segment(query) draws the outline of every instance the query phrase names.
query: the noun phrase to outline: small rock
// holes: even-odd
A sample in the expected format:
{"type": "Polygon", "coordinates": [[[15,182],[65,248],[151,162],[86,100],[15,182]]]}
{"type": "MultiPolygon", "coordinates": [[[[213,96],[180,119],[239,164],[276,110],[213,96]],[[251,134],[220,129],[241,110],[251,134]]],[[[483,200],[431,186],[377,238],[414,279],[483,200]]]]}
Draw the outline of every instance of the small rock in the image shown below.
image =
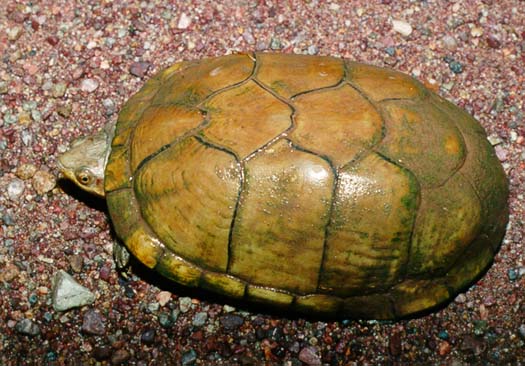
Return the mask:
{"type": "Polygon", "coordinates": [[[272,37],[270,43],[270,48],[273,50],[279,50],[281,47],[281,41],[279,39],[272,37]]]}
{"type": "Polygon", "coordinates": [[[232,330],[237,328],[241,326],[244,322],[243,318],[237,315],[231,314],[227,314],[220,317],[220,322],[223,327],[228,330],[232,330]]]}
{"type": "Polygon", "coordinates": [[[124,363],[130,359],[131,355],[128,350],[122,349],[118,349],[112,354],[111,359],[111,364],[114,365],[119,365],[124,363]]]}
{"type": "Polygon", "coordinates": [[[55,46],[59,43],[59,39],[58,37],[54,35],[51,35],[47,37],[46,40],[51,46],[55,46]]]}
{"type": "Polygon", "coordinates": [[[438,337],[443,340],[447,340],[449,337],[448,331],[446,330],[442,330],[438,333],[438,337]]]}
{"type": "Polygon", "coordinates": [[[106,331],[105,328],[104,320],[100,313],[95,310],[91,309],[86,311],[83,317],[82,331],[88,334],[95,335],[104,335],[106,331]]]}
{"type": "Polygon", "coordinates": [[[237,309],[235,307],[231,306],[226,304],[226,305],[223,306],[223,308],[224,312],[229,313],[233,312],[237,309]]]}
{"type": "Polygon", "coordinates": [[[3,281],[8,283],[12,281],[16,278],[18,277],[20,271],[16,265],[10,263],[5,266],[0,272],[0,281],[3,281]]]}
{"type": "Polygon", "coordinates": [[[519,332],[519,336],[523,339],[525,340],[525,324],[521,324],[519,327],[518,332],[519,332]]]}
{"type": "Polygon", "coordinates": [[[318,52],[319,51],[316,45],[310,45],[307,50],[307,53],[310,55],[316,55],[318,52]]]}
{"type": "Polygon", "coordinates": [[[398,33],[399,33],[404,36],[409,36],[412,32],[413,31],[412,27],[408,22],[401,20],[392,20],[393,30],[398,33]]]}
{"type": "Polygon", "coordinates": [[[197,356],[196,352],[192,349],[191,349],[182,354],[181,363],[183,366],[187,366],[192,365],[196,362],[197,356]]]}
{"type": "Polygon", "coordinates": [[[29,163],[27,164],[23,164],[19,166],[18,167],[15,172],[15,175],[19,178],[23,180],[25,180],[29,179],[33,177],[37,170],[37,167],[34,165],[29,163]]]}
{"type": "Polygon", "coordinates": [[[205,312],[198,312],[200,313],[196,313],[193,319],[192,324],[194,326],[199,327],[204,325],[205,324],[208,317],[208,314],[205,312]]]}
{"type": "Polygon", "coordinates": [[[22,180],[17,178],[13,178],[13,180],[8,184],[7,189],[7,194],[10,200],[16,201],[20,198],[23,193],[25,188],[25,184],[22,180]]]}
{"type": "Polygon", "coordinates": [[[68,118],[71,114],[72,110],[72,106],[69,104],[64,104],[66,105],[61,105],[57,107],[57,113],[61,116],[65,118],[68,118]]]}
{"type": "Polygon", "coordinates": [[[482,34],[483,36],[483,29],[479,27],[473,27],[470,31],[471,36],[475,38],[480,37],[482,34]]]}
{"type": "Polygon", "coordinates": [[[111,355],[111,349],[110,347],[102,346],[96,346],[98,347],[94,347],[92,353],[91,353],[94,359],[98,361],[103,361],[109,359],[111,355]]]}
{"type": "Polygon", "coordinates": [[[168,291],[162,291],[157,294],[156,299],[158,302],[160,306],[164,306],[170,301],[171,297],[171,293],[168,291]]]}
{"type": "Polygon", "coordinates": [[[438,352],[440,356],[444,356],[450,353],[451,349],[449,342],[445,341],[442,342],[441,341],[438,347],[438,352]]]}
{"type": "Polygon", "coordinates": [[[454,74],[458,74],[462,73],[463,69],[463,68],[462,64],[457,61],[453,61],[449,63],[449,67],[450,69],[454,74]]]}
{"type": "Polygon", "coordinates": [[[154,329],[146,329],[141,335],[141,342],[148,345],[152,345],[154,342],[156,333],[154,329]]]}
{"type": "Polygon", "coordinates": [[[181,297],[179,300],[179,307],[181,312],[184,313],[188,312],[190,310],[192,303],[192,299],[189,297],[181,297]]]}
{"type": "Polygon", "coordinates": [[[22,125],[28,126],[31,122],[31,115],[29,112],[23,111],[18,114],[18,122],[22,125]]]}
{"type": "Polygon", "coordinates": [[[243,33],[243,39],[247,42],[245,43],[251,44],[249,45],[255,44],[255,40],[251,32],[247,30],[246,29],[243,33]]]}
{"type": "Polygon", "coordinates": [[[151,66],[151,64],[147,62],[134,62],[130,67],[129,72],[133,75],[139,77],[144,77],[146,73],[151,66]]]}
{"type": "Polygon", "coordinates": [[[67,89],[67,84],[62,82],[54,84],[53,85],[51,91],[52,96],[55,98],[59,98],[64,96],[67,89]]]}
{"type": "Polygon", "coordinates": [[[99,83],[96,79],[88,78],[87,79],[83,79],[81,83],[80,88],[82,91],[90,93],[94,91],[98,88],[99,84],[99,83]]]}
{"type": "Polygon", "coordinates": [[[507,271],[507,275],[510,281],[515,281],[517,278],[517,273],[515,269],[512,268],[507,271]]]}
{"type": "Polygon", "coordinates": [[[32,185],[36,192],[41,195],[46,193],[52,190],[56,185],[56,180],[53,175],[46,171],[37,171],[34,175],[32,179],[32,185]]]}
{"type": "Polygon", "coordinates": [[[21,131],[22,142],[25,144],[23,145],[29,146],[32,142],[33,137],[31,131],[25,129],[21,131]]]}
{"type": "Polygon", "coordinates": [[[64,271],[60,270],[55,275],[53,283],[52,298],[52,302],[53,308],[57,311],[65,311],[73,308],[91,304],[95,301],[95,295],[90,290],[76,282],[74,278],[64,271]]]}
{"type": "Polygon", "coordinates": [[[39,334],[40,332],[38,325],[31,320],[26,318],[27,319],[23,319],[16,323],[15,328],[16,331],[22,334],[28,335],[31,336],[35,336],[39,334]]]}
{"type": "Polygon", "coordinates": [[[471,352],[476,356],[480,355],[485,349],[486,345],[480,340],[479,339],[469,335],[466,335],[463,339],[461,345],[461,350],[465,351],[469,351],[471,352]]]}
{"type": "Polygon", "coordinates": [[[105,112],[107,116],[113,115],[116,111],[116,107],[115,103],[112,99],[108,98],[107,98],[102,101],[105,111],[105,112]]]}
{"type": "Polygon", "coordinates": [[[186,29],[190,26],[191,22],[191,18],[184,13],[182,13],[179,19],[177,24],[177,28],[182,29],[186,29]]]}
{"type": "Polygon", "coordinates": [[[501,145],[497,145],[494,147],[496,155],[501,162],[503,162],[507,160],[507,153],[505,149],[501,145]]]}
{"type": "Polygon", "coordinates": [[[320,356],[317,353],[318,351],[316,347],[309,346],[302,349],[301,350],[298,357],[300,361],[304,362],[305,363],[310,366],[321,366],[322,364],[320,356]]]}
{"type": "Polygon", "coordinates": [[[465,294],[462,293],[457,295],[454,301],[457,303],[461,303],[459,304],[465,303],[467,299],[465,294]]]}
{"type": "Polygon", "coordinates": [[[457,43],[456,39],[452,36],[448,35],[445,35],[442,39],[444,46],[449,50],[455,50],[457,47],[457,43]]]}
{"type": "Polygon", "coordinates": [[[474,320],[474,334],[477,336],[482,336],[486,331],[488,327],[488,324],[486,320],[474,320]]]}
{"type": "Polygon", "coordinates": [[[7,34],[8,40],[13,42],[19,39],[23,32],[23,28],[19,27],[20,26],[15,26],[15,27],[8,29],[7,34]]]}
{"type": "Polygon", "coordinates": [[[493,34],[490,34],[486,39],[487,43],[490,48],[496,49],[501,47],[501,42],[497,36],[493,34]]]}

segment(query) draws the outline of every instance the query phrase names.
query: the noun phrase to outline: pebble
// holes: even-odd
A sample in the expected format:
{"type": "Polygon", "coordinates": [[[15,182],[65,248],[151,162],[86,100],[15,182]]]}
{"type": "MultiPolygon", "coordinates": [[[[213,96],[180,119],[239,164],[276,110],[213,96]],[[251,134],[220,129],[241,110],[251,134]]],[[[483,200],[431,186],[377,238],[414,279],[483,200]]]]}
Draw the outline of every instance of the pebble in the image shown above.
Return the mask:
{"type": "Polygon", "coordinates": [[[19,200],[25,189],[25,185],[23,181],[21,179],[17,178],[13,178],[7,187],[7,194],[10,200],[15,201],[19,200]]]}
{"type": "Polygon", "coordinates": [[[449,67],[451,71],[455,74],[459,74],[463,72],[463,67],[461,63],[457,61],[452,61],[449,63],[449,67]]]}
{"type": "Polygon", "coordinates": [[[438,337],[443,340],[447,340],[449,337],[448,331],[446,330],[442,330],[438,333],[438,337]]]}
{"type": "Polygon", "coordinates": [[[156,333],[154,329],[146,329],[141,335],[141,342],[148,345],[152,345],[154,342],[156,333]]]}
{"type": "Polygon", "coordinates": [[[220,322],[223,327],[228,330],[232,330],[237,328],[241,326],[244,322],[243,318],[237,315],[231,314],[227,314],[220,317],[220,322]]]}
{"type": "Polygon", "coordinates": [[[56,180],[55,176],[48,172],[40,170],[35,173],[32,179],[32,185],[36,192],[41,195],[46,193],[52,190],[56,185],[56,180]]]}
{"type": "Polygon", "coordinates": [[[457,303],[461,303],[459,304],[465,303],[467,299],[465,294],[462,293],[457,295],[454,301],[457,303]]]}
{"type": "Polygon", "coordinates": [[[446,341],[442,341],[444,342],[440,342],[438,348],[438,352],[440,356],[444,356],[450,353],[451,349],[450,343],[446,341]]]}
{"type": "Polygon", "coordinates": [[[242,35],[244,40],[247,42],[245,43],[251,44],[249,45],[255,44],[255,40],[251,32],[247,30],[245,30],[242,35]]]}
{"type": "Polygon", "coordinates": [[[503,162],[507,160],[507,152],[504,147],[503,147],[500,145],[495,145],[494,148],[496,155],[501,162],[503,162]]]}
{"type": "Polygon", "coordinates": [[[317,46],[315,45],[310,45],[307,50],[307,53],[310,55],[316,55],[319,51],[317,46]]]}
{"type": "Polygon", "coordinates": [[[108,98],[107,98],[102,101],[105,111],[105,112],[107,116],[113,115],[116,111],[116,107],[115,103],[112,99],[108,98]]]}
{"type": "Polygon", "coordinates": [[[92,304],[95,300],[95,295],[90,290],[76,282],[74,278],[64,271],[60,270],[55,275],[53,283],[52,298],[52,302],[53,308],[57,311],[63,311],[82,306],[92,304]]]}
{"type": "Polygon", "coordinates": [[[20,272],[17,266],[13,264],[7,264],[0,272],[0,281],[4,281],[8,283],[12,281],[16,278],[17,278],[20,272]]]}
{"type": "Polygon", "coordinates": [[[70,266],[73,271],[77,273],[79,273],[82,271],[84,258],[80,255],[74,254],[76,255],[72,255],[69,259],[70,266]]]}
{"type": "Polygon", "coordinates": [[[322,364],[320,356],[317,353],[318,351],[316,347],[304,347],[299,353],[299,357],[298,355],[299,360],[305,363],[310,366],[321,366],[322,364]]]}
{"type": "Polygon", "coordinates": [[[525,324],[521,324],[519,327],[518,332],[519,332],[519,336],[523,339],[525,340],[525,324]]]}
{"type": "Polygon", "coordinates": [[[23,164],[17,167],[15,174],[19,179],[25,180],[29,179],[33,177],[37,170],[37,168],[34,164],[26,163],[28,164],[23,164]]]}
{"type": "Polygon", "coordinates": [[[92,353],[91,353],[94,359],[98,361],[103,361],[109,359],[111,356],[111,349],[110,347],[102,346],[96,346],[95,348],[94,346],[92,353]]]}
{"type": "Polygon", "coordinates": [[[229,313],[233,312],[237,309],[235,307],[228,305],[224,305],[223,308],[224,312],[229,313]]]}
{"type": "Polygon", "coordinates": [[[33,139],[32,134],[29,130],[22,130],[21,134],[22,142],[25,144],[23,145],[29,146],[32,142],[33,139]]]}
{"type": "Polygon", "coordinates": [[[457,43],[456,39],[452,36],[448,35],[445,35],[442,39],[444,46],[449,50],[455,50],[457,47],[457,43]]]}
{"type": "Polygon", "coordinates": [[[7,36],[8,40],[13,42],[19,39],[23,32],[23,28],[19,27],[20,26],[16,26],[11,28],[7,30],[7,36]]]}
{"type": "Polygon", "coordinates": [[[129,71],[132,75],[143,78],[151,66],[152,65],[148,62],[134,62],[130,67],[129,71]]]}
{"type": "Polygon", "coordinates": [[[181,297],[179,300],[179,307],[181,312],[184,313],[188,312],[190,310],[192,303],[192,299],[189,297],[181,297]]]}
{"type": "Polygon", "coordinates": [[[497,36],[493,34],[491,34],[486,38],[487,44],[490,48],[496,49],[501,47],[501,42],[497,36]]]}
{"type": "Polygon", "coordinates": [[[486,320],[474,320],[473,325],[474,323],[474,334],[477,336],[482,336],[486,331],[488,327],[488,324],[486,320]]]}
{"type": "Polygon", "coordinates": [[[205,324],[208,317],[208,314],[205,312],[198,312],[200,313],[196,313],[193,319],[192,324],[194,326],[199,327],[204,325],[205,324]]]}
{"type": "Polygon", "coordinates": [[[114,365],[118,365],[122,364],[126,362],[131,358],[131,354],[127,350],[123,349],[118,349],[112,354],[111,359],[111,364],[114,365]]]}
{"type": "Polygon", "coordinates": [[[65,104],[67,105],[61,105],[58,107],[57,108],[57,113],[61,116],[65,118],[68,118],[71,114],[72,110],[72,106],[69,104],[65,104]]]}
{"type": "Polygon", "coordinates": [[[517,278],[517,273],[515,269],[513,268],[512,268],[507,271],[507,275],[510,281],[515,281],[517,278]]]}
{"type": "Polygon", "coordinates": [[[15,328],[16,331],[22,334],[28,335],[31,336],[35,336],[39,334],[40,333],[40,329],[38,325],[36,323],[29,319],[25,318],[16,323],[15,328]]]}
{"type": "Polygon", "coordinates": [[[180,16],[180,17],[177,24],[177,28],[182,29],[186,29],[190,26],[191,22],[191,18],[187,15],[184,13],[183,12],[180,16]]]}
{"type": "Polygon", "coordinates": [[[59,98],[64,96],[67,89],[67,84],[63,82],[58,82],[60,83],[53,84],[51,91],[52,96],[55,98],[59,98]]]}
{"type": "Polygon", "coordinates": [[[270,49],[275,50],[279,50],[281,47],[281,41],[279,39],[272,37],[270,43],[270,49]]]}
{"type": "Polygon", "coordinates": [[[409,36],[412,32],[413,31],[412,27],[408,22],[401,20],[392,20],[393,30],[398,33],[404,36],[409,36]]]}
{"type": "Polygon", "coordinates": [[[88,79],[83,79],[81,83],[80,88],[82,91],[90,93],[95,91],[98,87],[99,86],[99,82],[97,80],[90,78],[86,78],[88,79]]]}
{"type": "Polygon", "coordinates": [[[104,335],[106,331],[103,317],[101,315],[98,311],[92,309],[88,309],[83,316],[82,331],[88,334],[95,335],[104,335]]]}
{"type": "Polygon", "coordinates": [[[193,349],[189,349],[189,350],[183,353],[181,359],[181,363],[183,366],[187,366],[192,365],[196,362],[197,358],[197,354],[196,353],[193,349]]]}
{"type": "Polygon", "coordinates": [[[172,294],[168,291],[161,291],[156,295],[156,299],[160,306],[164,306],[170,301],[172,294]]]}

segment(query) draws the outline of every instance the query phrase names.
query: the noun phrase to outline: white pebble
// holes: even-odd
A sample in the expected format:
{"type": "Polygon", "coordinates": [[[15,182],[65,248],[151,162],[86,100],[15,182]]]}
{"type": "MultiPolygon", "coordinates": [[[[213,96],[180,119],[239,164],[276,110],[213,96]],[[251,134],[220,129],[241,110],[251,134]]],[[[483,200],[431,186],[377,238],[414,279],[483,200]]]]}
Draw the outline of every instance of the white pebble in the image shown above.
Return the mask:
{"type": "Polygon", "coordinates": [[[9,198],[14,201],[19,199],[23,192],[24,192],[25,186],[24,182],[21,179],[15,178],[8,184],[7,191],[7,193],[9,198]]]}
{"type": "Polygon", "coordinates": [[[191,18],[184,13],[182,13],[179,19],[177,26],[180,29],[184,29],[188,28],[191,23],[191,18]]]}
{"type": "Polygon", "coordinates": [[[400,34],[404,36],[408,36],[412,33],[412,29],[413,30],[411,25],[405,21],[399,20],[392,20],[393,28],[393,30],[400,34]]]}
{"type": "Polygon", "coordinates": [[[87,79],[82,80],[81,85],[80,87],[82,91],[91,93],[97,89],[99,85],[98,81],[94,79],[89,78],[87,79]]]}

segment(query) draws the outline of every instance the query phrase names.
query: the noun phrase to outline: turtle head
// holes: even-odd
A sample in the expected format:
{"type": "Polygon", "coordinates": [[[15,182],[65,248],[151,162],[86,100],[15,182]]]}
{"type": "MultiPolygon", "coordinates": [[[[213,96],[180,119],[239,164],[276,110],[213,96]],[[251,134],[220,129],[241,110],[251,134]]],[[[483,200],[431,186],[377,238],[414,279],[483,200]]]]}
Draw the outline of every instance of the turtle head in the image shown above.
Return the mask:
{"type": "Polygon", "coordinates": [[[104,172],[111,148],[111,143],[114,133],[114,124],[108,124],[99,133],[89,136],[80,138],[72,142],[70,149],[58,157],[58,166],[62,174],[68,179],[84,190],[101,197],[105,197],[104,186],[104,172]]]}

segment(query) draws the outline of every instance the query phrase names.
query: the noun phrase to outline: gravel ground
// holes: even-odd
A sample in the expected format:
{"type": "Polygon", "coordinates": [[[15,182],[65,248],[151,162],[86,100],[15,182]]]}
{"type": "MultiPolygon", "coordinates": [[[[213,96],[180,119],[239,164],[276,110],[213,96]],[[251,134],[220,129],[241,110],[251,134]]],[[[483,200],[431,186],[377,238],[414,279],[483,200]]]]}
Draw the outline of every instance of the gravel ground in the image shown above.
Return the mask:
{"type": "Polygon", "coordinates": [[[525,143],[524,86],[525,54],[525,2],[517,0],[325,1],[217,1],[189,0],[166,6],[164,1],[82,1],[48,0],[29,2],[4,0],[0,18],[0,341],[0,365],[323,365],[414,365],[525,364],[525,236],[524,231],[525,143]],[[341,56],[407,72],[476,116],[487,131],[508,174],[511,188],[509,229],[493,266],[477,284],[438,312],[416,319],[393,322],[323,322],[265,313],[204,294],[170,286],[136,263],[127,277],[119,276],[111,257],[113,239],[104,205],[66,184],[56,185],[56,157],[74,137],[97,131],[106,121],[115,119],[120,106],[155,72],[179,60],[218,55],[245,50],[263,50],[341,56]]]}

